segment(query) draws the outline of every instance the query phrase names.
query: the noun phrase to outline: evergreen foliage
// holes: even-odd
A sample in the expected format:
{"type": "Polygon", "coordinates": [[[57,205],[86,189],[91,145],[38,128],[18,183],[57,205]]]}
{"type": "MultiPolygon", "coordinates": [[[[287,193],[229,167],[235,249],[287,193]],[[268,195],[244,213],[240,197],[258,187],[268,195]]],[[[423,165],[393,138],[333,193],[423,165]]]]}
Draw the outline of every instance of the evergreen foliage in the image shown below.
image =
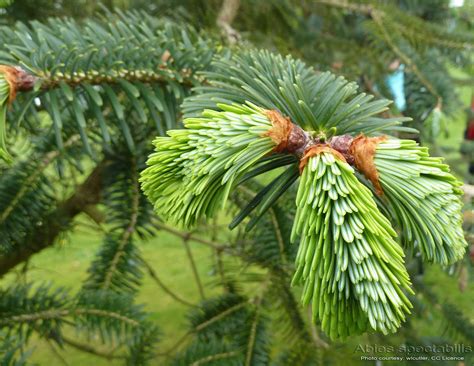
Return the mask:
{"type": "Polygon", "coordinates": [[[2,290],[0,306],[2,317],[0,325],[7,337],[11,334],[18,335],[26,340],[34,333],[42,337],[52,340],[60,345],[64,342],[62,336],[65,325],[74,325],[77,331],[82,332],[89,337],[93,334],[99,334],[102,342],[117,342],[129,348],[129,358],[133,360],[146,360],[153,356],[153,351],[146,344],[150,342],[156,342],[157,334],[156,328],[146,320],[145,314],[136,306],[132,304],[131,298],[124,295],[114,294],[103,292],[82,292],[72,298],[63,288],[54,289],[48,285],[44,285],[34,288],[30,285],[18,285],[2,290]]]}
{"type": "MultiPolygon", "coordinates": [[[[199,95],[189,97],[184,104],[187,117],[184,121],[184,130],[170,131],[167,138],[159,137],[155,142],[158,151],[148,161],[149,168],[142,173],[143,188],[161,217],[192,227],[200,217],[214,217],[219,204],[224,205],[230,192],[249,168],[274,151],[280,152],[281,134],[292,135],[263,111],[273,108],[286,113],[291,120],[306,129],[300,138],[311,139],[290,152],[287,143],[282,151],[299,156],[302,176],[298,183],[297,210],[292,233],[302,235],[293,283],[304,285],[302,304],[313,303],[313,320],[321,320],[323,329],[332,339],[367,330],[367,318],[371,327],[384,333],[396,331],[411,306],[402,289],[408,290],[410,283],[403,261],[403,251],[393,239],[396,234],[389,221],[378,211],[371,192],[359,182],[350,166],[339,162],[344,156],[328,147],[325,140],[334,135],[379,132],[400,123],[400,119],[384,119],[371,116],[386,109],[387,101],[373,101],[364,94],[354,95],[354,86],[328,73],[316,75],[302,63],[263,52],[258,52],[236,57],[235,63],[227,60],[214,63],[214,71],[206,74],[209,85],[198,88],[199,95]],[[218,111],[203,109],[199,118],[198,108],[213,108],[218,111]],[[248,103],[249,108],[236,103],[248,103]]],[[[459,183],[436,158],[428,158],[425,150],[419,148],[417,156],[413,152],[414,141],[390,142],[377,144],[376,162],[383,188],[387,188],[389,204],[395,207],[402,228],[427,259],[442,264],[451,263],[462,256],[466,245],[462,233],[460,217],[459,183]],[[417,207],[425,207],[426,215],[419,211],[407,219],[406,208],[400,213],[400,203],[412,202],[415,197],[422,202],[417,207]],[[433,234],[437,239],[420,235],[412,238],[410,233],[422,230],[433,234]],[[425,223],[436,221],[431,230],[415,222],[420,216],[425,223]],[[400,172],[411,172],[413,179],[410,186],[400,172]],[[417,170],[410,166],[412,160],[420,161],[417,170]],[[398,159],[399,167],[392,168],[394,159],[398,159]],[[423,186],[426,192],[423,196],[417,189],[423,186]],[[431,193],[434,200],[425,199],[431,193]]],[[[299,171],[289,168],[263,190],[231,225],[235,226],[259,204],[268,209],[297,179],[299,171]]],[[[341,149],[345,153],[353,149],[356,138],[349,148],[341,149]]],[[[377,190],[378,177],[371,180],[377,190]]],[[[374,159],[368,153],[360,159],[374,159]]],[[[282,165],[270,165],[274,169],[282,165]]]]}
{"type": "Polygon", "coordinates": [[[298,234],[302,236],[296,260],[296,270],[293,280],[293,284],[303,284],[302,302],[305,306],[312,300],[313,318],[321,320],[323,330],[332,338],[342,337],[367,330],[367,318],[371,327],[384,333],[396,331],[412,306],[402,290],[409,290],[410,282],[403,262],[403,252],[393,238],[396,234],[389,222],[378,210],[369,190],[357,180],[351,167],[330,152],[323,152],[309,159],[300,181],[296,202],[298,209],[296,213],[292,237],[298,234]]]}
{"type": "Polygon", "coordinates": [[[389,139],[378,144],[375,159],[375,163],[379,172],[381,184],[402,230],[402,240],[405,245],[416,249],[426,261],[448,265],[460,260],[463,256],[467,245],[462,228],[461,202],[459,197],[463,193],[459,187],[463,184],[449,173],[448,165],[442,163],[442,159],[430,157],[427,148],[421,147],[413,141],[407,140],[389,139]]]}
{"type": "Polygon", "coordinates": [[[184,120],[185,130],[170,131],[168,138],[158,137],[154,142],[157,151],[151,156],[148,162],[149,168],[142,173],[143,189],[154,204],[161,217],[189,227],[195,225],[199,217],[212,217],[218,209],[223,207],[231,190],[245,173],[260,159],[271,152],[276,145],[270,137],[260,138],[271,128],[271,122],[261,108],[238,106],[219,105],[223,112],[203,111],[203,118],[188,118],[184,120]],[[154,179],[159,176],[159,180],[154,179]]]}
{"type": "MultiPolygon", "coordinates": [[[[0,26],[0,136],[0,277],[24,262],[17,282],[12,272],[0,289],[0,364],[27,365],[34,337],[48,341],[58,348],[71,347],[131,365],[161,364],[190,365],[320,365],[341,363],[326,342],[368,332],[376,339],[396,331],[411,342],[421,341],[409,332],[411,303],[417,308],[420,297],[410,296],[413,260],[404,261],[403,246],[426,262],[450,265],[463,258],[466,246],[461,226],[461,185],[440,158],[429,157],[427,148],[405,138],[426,127],[435,111],[449,115],[457,106],[452,77],[446,73],[446,61],[462,66],[470,62],[473,37],[465,32],[432,25],[431,20],[449,18],[441,0],[428,9],[420,2],[344,2],[336,0],[296,3],[290,0],[243,2],[235,23],[244,38],[297,57],[256,49],[252,43],[226,47],[213,30],[205,27],[215,23],[216,10],[198,0],[164,1],[155,6],[139,1],[134,4],[148,11],[110,12],[104,7],[95,19],[53,19],[0,26]],[[198,285],[202,286],[187,242],[195,241],[212,248],[215,261],[211,274],[224,292],[197,303],[165,287],[139,247],[149,237],[159,237],[164,230],[184,241],[198,285]],[[76,215],[87,214],[100,228],[101,244],[77,293],[26,277],[30,256],[51,245],[81,224],[76,215]],[[189,307],[187,333],[168,351],[162,349],[159,331],[150,313],[135,301],[145,276],[149,276],[176,300],[189,307]],[[405,65],[405,89],[408,109],[401,114],[391,107],[384,81],[389,63],[396,59],[405,65]],[[369,139],[373,151],[355,154],[355,139],[369,139]],[[228,220],[233,233],[215,229],[210,219],[228,220]],[[188,17],[185,10],[197,8],[202,17],[188,17]],[[105,354],[94,347],[96,343],[114,351],[105,354]],[[88,346],[69,338],[73,333],[88,346]],[[167,222],[181,226],[183,230],[168,226],[167,222]]],[[[472,324],[451,304],[441,304],[432,296],[433,307],[452,325],[449,338],[472,339],[472,324]]],[[[440,131],[435,125],[431,135],[422,131],[422,143],[440,131]]],[[[52,8],[45,6],[37,16],[48,16],[52,8]]],[[[17,6],[6,11],[14,16],[17,6]]],[[[429,293],[416,284],[417,291],[429,293]]]]}

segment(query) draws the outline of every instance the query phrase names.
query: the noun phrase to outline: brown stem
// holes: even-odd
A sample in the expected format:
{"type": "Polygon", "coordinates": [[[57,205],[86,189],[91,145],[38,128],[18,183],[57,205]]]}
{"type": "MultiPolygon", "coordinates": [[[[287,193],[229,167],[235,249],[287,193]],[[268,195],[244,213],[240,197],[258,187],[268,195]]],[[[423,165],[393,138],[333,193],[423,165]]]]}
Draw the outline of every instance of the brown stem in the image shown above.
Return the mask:
{"type": "Polygon", "coordinates": [[[156,222],[155,224],[158,229],[165,231],[184,240],[192,241],[208,246],[217,250],[221,250],[232,249],[225,245],[217,243],[209,240],[198,237],[192,234],[182,232],[178,230],[164,224],[160,222],[156,222]]]}
{"type": "Polygon", "coordinates": [[[68,227],[69,227],[75,217],[85,209],[89,205],[98,204],[100,200],[100,196],[102,185],[102,174],[108,162],[104,160],[96,166],[87,178],[66,201],[59,204],[56,209],[45,220],[30,236],[28,242],[24,243],[24,247],[13,253],[0,256],[0,277],[17,265],[27,260],[35,254],[53,245],[58,235],[68,227]]]}
{"type": "Polygon", "coordinates": [[[223,0],[216,22],[217,26],[220,28],[222,33],[230,44],[235,44],[241,39],[240,35],[231,25],[233,21],[237,15],[240,5],[240,0],[223,0]]]}
{"type": "Polygon", "coordinates": [[[342,135],[338,136],[335,136],[331,138],[328,142],[331,148],[341,153],[349,164],[354,164],[354,158],[350,152],[350,147],[354,139],[352,136],[348,135],[342,135]]]}
{"type": "Polygon", "coordinates": [[[197,268],[191,249],[189,245],[189,240],[184,238],[183,243],[185,247],[186,251],[186,252],[190,262],[192,271],[198,288],[201,299],[204,300],[205,298],[203,286],[197,268]]]}
{"type": "Polygon", "coordinates": [[[101,357],[109,360],[114,359],[120,359],[124,358],[123,356],[115,355],[109,352],[104,351],[100,350],[97,349],[88,344],[84,344],[76,341],[77,340],[70,339],[63,336],[62,336],[61,340],[67,345],[77,349],[83,352],[89,353],[99,357],[101,357]]]}
{"type": "Polygon", "coordinates": [[[258,296],[255,299],[255,315],[251,326],[249,340],[247,346],[247,350],[246,357],[245,366],[251,366],[256,344],[255,339],[256,341],[256,336],[258,323],[260,319],[260,315],[262,298],[258,296]]]}
{"type": "Polygon", "coordinates": [[[183,299],[179,296],[176,294],[163,283],[149,263],[144,259],[140,259],[146,268],[151,278],[156,282],[159,287],[174,299],[179,302],[187,306],[190,306],[192,307],[197,306],[183,299]]]}
{"type": "MultiPolygon", "coordinates": [[[[152,70],[127,70],[123,69],[111,74],[101,74],[95,71],[91,71],[87,74],[83,73],[75,73],[68,75],[60,74],[55,76],[47,74],[39,76],[42,81],[41,86],[42,91],[57,87],[61,81],[72,87],[74,87],[86,83],[93,85],[110,84],[116,84],[119,79],[128,81],[133,83],[138,82],[152,84],[167,84],[171,78],[177,81],[176,78],[171,75],[167,76],[152,70]]],[[[179,71],[182,79],[179,83],[190,87],[195,86],[192,79],[195,78],[200,79],[200,77],[192,74],[189,69],[184,69],[179,71]]],[[[163,65],[161,69],[167,70],[167,67],[163,65]]]]}
{"type": "Polygon", "coordinates": [[[240,352],[234,351],[229,351],[231,352],[226,352],[212,355],[204,357],[192,363],[191,366],[198,366],[210,363],[211,362],[225,359],[238,356],[240,352]]]}

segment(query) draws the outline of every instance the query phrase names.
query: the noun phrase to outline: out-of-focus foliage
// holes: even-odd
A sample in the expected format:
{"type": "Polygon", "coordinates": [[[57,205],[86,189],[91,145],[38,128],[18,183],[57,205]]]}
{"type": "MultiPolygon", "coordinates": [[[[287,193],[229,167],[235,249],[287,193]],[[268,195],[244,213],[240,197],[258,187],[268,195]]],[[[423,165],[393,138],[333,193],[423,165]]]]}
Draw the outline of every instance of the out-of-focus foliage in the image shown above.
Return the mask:
{"type": "MultiPolygon", "coordinates": [[[[8,146],[15,163],[11,166],[0,163],[0,274],[9,270],[19,283],[12,286],[2,280],[0,298],[0,365],[22,365],[28,362],[34,341],[39,338],[58,347],[72,347],[120,364],[233,365],[319,365],[359,364],[353,353],[358,343],[428,345],[472,340],[472,322],[456,301],[445,303],[424,282],[424,266],[409,251],[406,263],[418,295],[408,297],[414,308],[409,320],[393,337],[374,334],[351,338],[345,343],[331,343],[319,324],[312,324],[306,308],[299,305],[300,290],[290,286],[298,244],[289,242],[295,211],[294,172],[280,170],[288,164],[295,168],[296,158],[280,156],[262,162],[239,179],[240,186],[229,192],[230,201],[224,216],[237,215],[232,227],[244,220],[249,232],[239,226],[231,233],[221,227],[221,216],[215,225],[199,225],[195,231],[181,231],[162,223],[139,188],[138,177],[152,148],[151,139],[182,126],[182,114],[192,112],[193,106],[210,108],[234,98],[262,98],[273,103],[280,95],[261,86],[265,70],[245,69],[246,84],[224,78],[239,75],[237,65],[231,71],[232,54],[250,48],[265,48],[301,59],[319,71],[331,71],[357,83],[340,84],[354,92],[372,93],[379,99],[395,97],[387,78],[397,71],[403,74],[402,92],[406,101],[405,110],[393,106],[365,124],[387,123],[386,128],[412,117],[411,127],[421,129],[421,141],[433,144],[452,127],[452,117],[462,107],[457,85],[470,85],[474,76],[473,49],[474,6],[467,1],[463,9],[450,8],[448,0],[345,1],[339,0],[242,0],[231,26],[241,34],[240,44],[228,45],[216,23],[222,0],[106,0],[101,3],[91,0],[3,0],[0,11],[0,63],[19,65],[42,80],[37,89],[19,94],[7,114],[8,146]],[[92,219],[102,242],[76,292],[41,283],[29,275],[30,255],[78,231],[79,212],[92,219]],[[203,301],[194,304],[174,281],[169,288],[160,283],[160,275],[169,268],[157,268],[143,255],[142,244],[148,238],[163,240],[165,231],[182,241],[190,262],[182,263],[194,276],[203,301]],[[174,340],[176,333],[159,335],[157,327],[167,314],[148,314],[155,310],[135,304],[146,279],[151,278],[180,304],[188,306],[188,322],[177,318],[175,324],[186,324],[184,338],[174,340]],[[192,257],[190,240],[211,247],[213,265],[210,271],[192,257]],[[182,108],[182,100],[203,83],[206,99],[189,100],[182,108]],[[434,320],[439,338],[425,337],[434,320]],[[277,169],[275,176],[255,179],[259,174],[277,169]],[[199,272],[209,273],[210,281],[199,280],[199,272]],[[217,84],[225,80],[221,87],[206,85],[206,77],[217,84]],[[140,12],[109,13],[112,8],[140,12]],[[77,334],[84,343],[69,338],[77,334]],[[12,269],[11,261],[22,264],[12,269]],[[210,62],[220,56],[222,62],[210,62]]],[[[469,255],[448,269],[465,287],[474,273],[469,255]]],[[[400,222],[414,222],[409,201],[398,213],[400,222]]],[[[389,215],[382,198],[375,200],[383,215],[389,215]]],[[[422,226],[426,233],[442,231],[442,226],[422,226]]],[[[468,220],[471,206],[467,205],[465,230],[473,230],[468,220]]],[[[389,102],[378,100],[373,108],[385,108],[389,102]]],[[[145,298],[160,297],[161,293],[150,291],[145,298]]]]}

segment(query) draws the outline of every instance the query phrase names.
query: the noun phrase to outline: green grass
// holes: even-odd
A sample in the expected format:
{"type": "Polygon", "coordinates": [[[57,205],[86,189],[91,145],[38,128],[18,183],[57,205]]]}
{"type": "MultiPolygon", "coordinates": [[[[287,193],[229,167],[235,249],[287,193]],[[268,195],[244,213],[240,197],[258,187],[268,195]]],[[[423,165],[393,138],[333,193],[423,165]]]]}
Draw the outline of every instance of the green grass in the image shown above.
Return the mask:
{"type": "MultiPolygon", "coordinates": [[[[71,291],[77,291],[86,277],[88,268],[101,242],[100,234],[80,226],[74,234],[54,248],[50,248],[33,257],[31,261],[27,280],[46,282],[52,281],[55,285],[71,288],[71,291]]],[[[140,245],[143,256],[152,266],[162,281],[171,289],[181,297],[192,303],[198,303],[200,299],[199,293],[182,240],[163,231],[159,236],[140,245]]],[[[190,308],[185,305],[179,303],[161,289],[147,274],[144,278],[136,303],[144,304],[146,309],[152,314],[152,318],[159,326],[163,334],[159,352],[167,350],[186,332],[186,311],[190,308]]],[[[205,287],[205,296],[211,296],[219,292],[219,289],[209,285],[215,277],[211,277],[212,254],[211,249],[198,243],[190,242],[191,249],[198,268],[198,272],[205,287]]],[[[61,353],[70,366],[82,366],[121,365],[120,359],[109,361],[77,350],[68,346],[61,353]]],[[[31,345],[34,349],[31,361],[41,365],[55,366],[65,364],[54,354],[50,344],[35,338],[31,345]]],[[[6,284],[18,280],[18,274],[10,273],[1,283],[6,284]]],[[[78,337],[73,332],[70,337],[78,337]]]]}

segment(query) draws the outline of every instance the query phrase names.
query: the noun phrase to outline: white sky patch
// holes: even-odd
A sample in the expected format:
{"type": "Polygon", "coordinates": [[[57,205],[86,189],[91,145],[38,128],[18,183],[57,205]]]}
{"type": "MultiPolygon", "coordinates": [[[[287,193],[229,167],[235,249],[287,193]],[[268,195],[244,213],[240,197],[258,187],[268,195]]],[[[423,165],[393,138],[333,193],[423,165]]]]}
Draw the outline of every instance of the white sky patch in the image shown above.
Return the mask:
{"type": "Polygon", "coordinates": [[[450,3],[450,7],[460,7],[464,5],[464,0],[451,0],[450,3]]]}

